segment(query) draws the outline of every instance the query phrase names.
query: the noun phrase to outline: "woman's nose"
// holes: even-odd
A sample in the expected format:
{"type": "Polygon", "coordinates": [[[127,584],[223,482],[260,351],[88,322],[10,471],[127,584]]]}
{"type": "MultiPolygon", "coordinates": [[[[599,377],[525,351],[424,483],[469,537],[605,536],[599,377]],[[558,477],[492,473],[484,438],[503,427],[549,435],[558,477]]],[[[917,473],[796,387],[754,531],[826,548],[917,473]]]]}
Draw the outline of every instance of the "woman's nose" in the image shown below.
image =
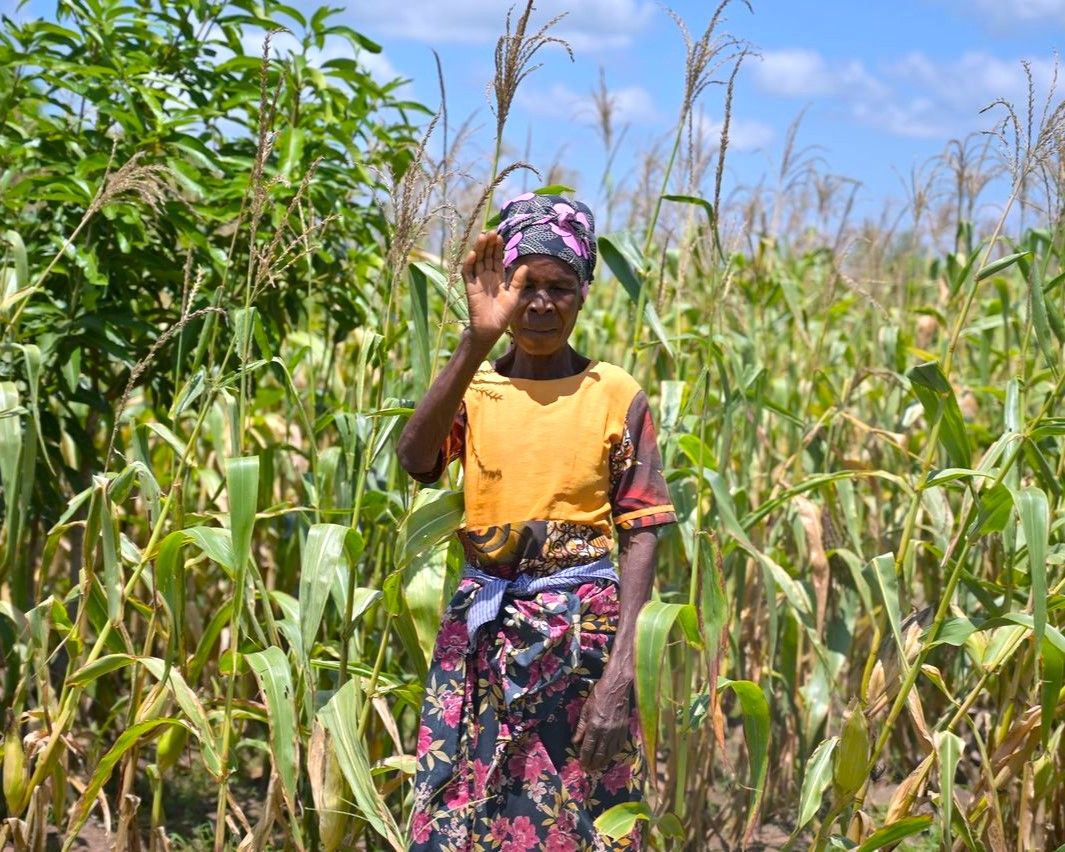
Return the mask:
{"type": "Polygon", "coordinates": [[[550,299],[541,291],[536,291],[532,297],[531,307],[539,313],[546,313],[553,309],[553,305],[550,299]]]}

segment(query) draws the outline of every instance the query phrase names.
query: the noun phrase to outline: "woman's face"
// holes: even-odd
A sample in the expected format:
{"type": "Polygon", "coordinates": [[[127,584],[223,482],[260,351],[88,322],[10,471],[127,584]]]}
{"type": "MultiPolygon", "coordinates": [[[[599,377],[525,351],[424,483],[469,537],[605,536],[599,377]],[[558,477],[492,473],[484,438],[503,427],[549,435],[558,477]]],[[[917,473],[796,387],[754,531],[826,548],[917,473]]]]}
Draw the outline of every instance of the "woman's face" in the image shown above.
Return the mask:
{"type": "Polygon", "coordinates": [[[574,270],[564,261],[549,255],[527,255],[520,258],[506,270],[507,281],[511,280],[515,272],[523,266],[527,268],[526,278],[519,305],[510,326],[516,345],[530,355],[549,355],[566,345],[583,302],[580,280],[574,270]]]}

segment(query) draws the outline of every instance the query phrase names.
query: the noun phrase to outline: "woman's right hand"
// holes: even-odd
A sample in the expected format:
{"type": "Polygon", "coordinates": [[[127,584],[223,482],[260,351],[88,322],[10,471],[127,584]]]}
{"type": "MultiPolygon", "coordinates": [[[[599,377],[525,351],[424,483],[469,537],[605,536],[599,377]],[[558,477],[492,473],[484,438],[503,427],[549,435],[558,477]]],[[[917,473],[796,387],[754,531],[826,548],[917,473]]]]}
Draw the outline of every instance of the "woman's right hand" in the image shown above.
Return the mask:
{"type": "Polygon", "coordinates": [[[519,268],[510,282],[506,281],[503,259],[504,255],[504,243],[502,238],[493,230],[481,234],[463,264],[462,274],[466,287],[471,333],[475,340],[487,346],[492,346],[507,329],[516,313],[525,278],[526,267],[519,268]]]}

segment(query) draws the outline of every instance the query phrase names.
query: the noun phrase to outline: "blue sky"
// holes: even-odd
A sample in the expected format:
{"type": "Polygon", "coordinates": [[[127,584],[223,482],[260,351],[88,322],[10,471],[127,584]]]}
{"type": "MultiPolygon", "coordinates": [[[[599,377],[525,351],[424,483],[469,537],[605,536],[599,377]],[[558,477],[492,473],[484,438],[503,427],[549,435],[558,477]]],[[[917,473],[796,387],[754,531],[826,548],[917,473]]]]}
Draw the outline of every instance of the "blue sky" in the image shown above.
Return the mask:
{"type": "MultiPolygon", "coordinates": [[[[750,42],[761,55],[748,61],[737,84],[726,188],[774,180],[789,123],[805,108],[798,145],[815,147],[830,171],[861,181],[860,210],[872,216],[890,199],[903,199],[909,172],[942,150],[947,140],[989,127],[992,121],[978,111],[998,96],[1022,103],[1026,84],[1020,60],[1028,59],[1043,93],[1065,37],[1065,0],[899,0],[861,3],[849,0],[752,0],[753,14],[737,3],[730,7],[725,30],[750,42]]],[[[593,126],[589,96],[602,68],[617,105],[620,122],[629,125],[616,173],[622,177],[650,145],[669,136],[676,119],[683,82],[683,39],[662,5],[648,0],[538,0],[535,23],[568,11],[555,32],[572,42],[574,63],[559,48],[547,47],[539,57],[545,64],[523,84],[508,125],[509,157],[521,158],[531,133],[531,162],[543,170],[559,158],[574,175],[579,189],[593,197],[605,159],[593,126]]],[[[383,45],[382,54],[364,57],[378,76],[410,77],[409,95],[433,107],[439,101],[432,48],[439,52],[446,77],[452,125],[473,114],[476,131],[464,151],[473,169],[487,168],[495,125],[486,91],[493,74],[493,49],[509,4],[495,0],[362,0],[333,3],[344,8],[340,17],[383,45]]],[[[671,5],[698,37],[715,5],[713,0],[676,0],[671,5]]],[[[709,129],[720,122],[723,90],[713,86],[698,105],[709,129]]],[[[54,10],[51,0],[33,0],[21,16],[54,10]]],[[[320,5],[310,0],[288,0],[303,11],[320,5]]],[[[11,13],[16,0],[0,0],[0,11],[11,13]]],[[[249,50],[262,35],[249,32],[249,50]]]]}
{"type": "MultiPolygon", "coordinates": [[[[752,184],[776,172],[788,126],[805,107],[798,144],[816,145],[831,171],[862,181],[861,205],[871,216],[887,199],[904,197],[902,180],[952,139],[988,127],[992,121],[978,111],[998,96],[1021,102],[1026,92],[1021,59],[1030,60],[1041,91],[1046,91],[1057,51],[1065,41],[1065,0],[900,0],[862,3],[846,0],[753,0],[753,15],[738,3],[729,8],[727,30],[751,43],[762,54],[743,69],[736,92],[728,184],[752,184]]],[[[604,161],[593,129],[588,97],[602,67],[624,118],[630,125],[622,168],[632,154],[668,134],[675,121],[683,83],[684,56],[681,35],[661,5],[643,0],[538,0],[535,21],[569,11],[557,30],[572,42],[577,59],[571,64],[561,50],[548,48],[543,53],[544,66],[528,79],[509,122],[508,139],[515,155],[521,155],[531,126],[533,163],[546,168],[565,144],[563,160],[582,176],[582,188],[594,189],[604,161]]],[[[438,101],[431,47],[439,51],[447,80],[452,120],[477,110],[482,131],[477,141],[487,151],[494,130],[484,87],[491,78],[494,40],[500,31],[507,4],[488,0],[407,0],[402,5],[375,1],[352,4],[346,14],[353,23],[385,47],[374,60],[383,72],[394,70],[413,79],[413,94],[430,105],[438,101]]],[[[672,5],[697,37],[715,6],[714,1],[676,0],[672,5]]],[[[710,127],[720,120],[723,90],[711,87],[700,104],[710,127]]]]}

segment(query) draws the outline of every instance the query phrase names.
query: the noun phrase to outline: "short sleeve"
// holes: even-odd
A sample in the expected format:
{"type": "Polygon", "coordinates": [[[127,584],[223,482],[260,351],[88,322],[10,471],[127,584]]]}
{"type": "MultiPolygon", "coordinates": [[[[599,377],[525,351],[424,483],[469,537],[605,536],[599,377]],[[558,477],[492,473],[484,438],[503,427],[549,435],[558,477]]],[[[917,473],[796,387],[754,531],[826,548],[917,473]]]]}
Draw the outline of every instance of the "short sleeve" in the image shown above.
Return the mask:
{"type": "Polygon", "coordinates": [[[634,529],[673,523],[677,520],[663,472],[656,432],[645,393],[641,390],[636,393],[628,409],[621,438],[612,445],[610,455],[612,517],[618,529],[634,529]]]}
{"type": "Polygon", "coordinates": [[[465,402],[461,402],[453,420],[451,429],[444,442],[438,454],[437,460],[431,471],[424,473],[410,473],[412,478],[425,484],[433,483],[440,479],[444,471],[453,460],[462,456],[464,452],[467,416],[465,402]]]}

